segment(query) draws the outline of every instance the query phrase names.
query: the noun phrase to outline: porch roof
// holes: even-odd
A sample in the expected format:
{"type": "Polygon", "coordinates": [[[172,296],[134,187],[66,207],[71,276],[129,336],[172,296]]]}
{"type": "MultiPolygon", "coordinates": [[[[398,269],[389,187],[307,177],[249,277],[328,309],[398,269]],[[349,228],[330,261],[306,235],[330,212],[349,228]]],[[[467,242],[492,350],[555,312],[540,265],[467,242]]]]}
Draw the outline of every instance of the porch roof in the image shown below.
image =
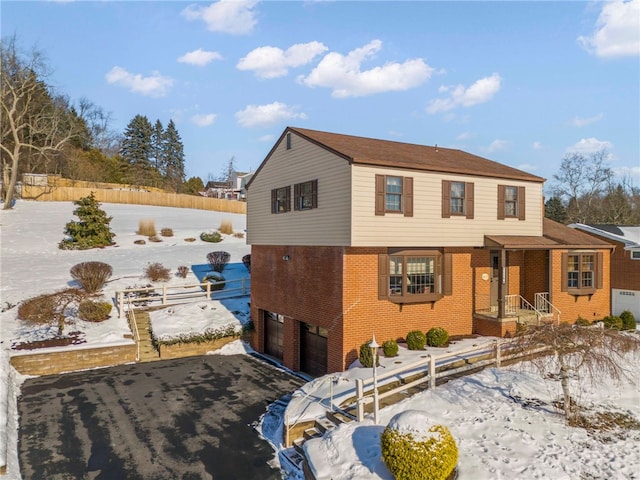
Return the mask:
{"type": "Polygon", "coordinates": [[[585,248],[614,249],[613,245],[605,241],[546,218],[543,218],[543,236],[492,235],[485,235],[485,247],[498,248],[510,250],[537,250],[577,248],[585,248]]]}

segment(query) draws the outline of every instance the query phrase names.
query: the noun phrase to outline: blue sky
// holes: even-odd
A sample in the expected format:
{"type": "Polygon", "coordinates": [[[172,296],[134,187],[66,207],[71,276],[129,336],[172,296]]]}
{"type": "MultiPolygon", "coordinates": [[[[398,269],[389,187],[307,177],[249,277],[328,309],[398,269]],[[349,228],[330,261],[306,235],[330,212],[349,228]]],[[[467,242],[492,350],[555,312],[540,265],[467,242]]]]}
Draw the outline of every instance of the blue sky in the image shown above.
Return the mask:
{"type": "Polygon", "coordinates": [[[24,50],[35,46],[44,51],[53,70],[49,81],[76,103],[83,96],[112,114],[112,128],[121,132],[137,113],[166,124],[173,118],[184,143],[187,176],[218,177],[232,155],[239,171],[255,170],[287,125],[421,144],[457,148],[551,179],[567,152],[588,153],[606,148],[611,165],[619,175],[633,175],[634,184],[640,187],[640,0],[609,2],[466,2],[224,1],[216,2],[4,1],[0,4],[2,37],[15,34],[24,50]]]}

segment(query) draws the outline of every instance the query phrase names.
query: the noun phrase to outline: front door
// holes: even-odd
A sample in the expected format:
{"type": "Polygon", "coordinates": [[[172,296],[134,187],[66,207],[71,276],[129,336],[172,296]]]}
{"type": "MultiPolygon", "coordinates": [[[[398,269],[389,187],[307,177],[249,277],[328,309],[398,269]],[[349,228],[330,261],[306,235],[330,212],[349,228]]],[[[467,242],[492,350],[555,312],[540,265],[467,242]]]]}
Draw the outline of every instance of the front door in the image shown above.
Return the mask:
{"type": "Polygon", "coordinates": [[[491,252],[490,256],[491,270],[490,297],[490,304],[491,312],[497,312],[498,308],[498,287],[500,279],[500,256],[499,252],[491,252]]]}

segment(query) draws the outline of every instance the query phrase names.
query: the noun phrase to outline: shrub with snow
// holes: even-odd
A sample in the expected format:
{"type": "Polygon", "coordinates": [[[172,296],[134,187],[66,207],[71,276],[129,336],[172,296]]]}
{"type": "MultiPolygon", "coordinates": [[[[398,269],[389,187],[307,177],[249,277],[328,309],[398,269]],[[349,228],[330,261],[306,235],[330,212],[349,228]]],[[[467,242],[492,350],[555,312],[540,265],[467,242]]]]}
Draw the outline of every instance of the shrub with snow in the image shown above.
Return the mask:
{"type": "Polygon", "coordinates": [[[426,336],[421,330],[415,330],[408,333],[406,337],[407,348],[410,350],[423,350],[426,345],[426,336]]]}
{"type": "Polygon", "coordinates": [[[410,480],[446,480],[455,476],[454,471],[458,461],[458,449],[455,441],[449,430],[443,425],[432,425],[426,412],[415,410],[406,410],[393,417],[382,434],[381,443],[383,460],[393,475],[395,479],[410,480]]]}
{"type": "Polygon", "coordinates": [[[449,335],[445,328],[440,327],[433,327],[427,332],[426,337],[426,342],[428,346],[435,347],[441,347],[446,345],[448,341],[449,335]]]}

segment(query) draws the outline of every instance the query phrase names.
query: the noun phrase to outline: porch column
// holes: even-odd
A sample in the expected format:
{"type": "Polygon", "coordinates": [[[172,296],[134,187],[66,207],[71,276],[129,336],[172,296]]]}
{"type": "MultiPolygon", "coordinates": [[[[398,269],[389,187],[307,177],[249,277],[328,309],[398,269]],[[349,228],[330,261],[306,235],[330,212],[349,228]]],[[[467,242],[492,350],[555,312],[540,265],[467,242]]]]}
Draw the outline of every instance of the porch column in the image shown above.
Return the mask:
{"type": "Polygon", "coordinates": [[[498,286],[497,290],[498,302],[498,319],[501,319],[505,317],[505,293],[504,288],[506,284],[505,272],[506,258],[506,252],[504,249],[500,249],[500,254],[498,258],[498,286]]]}

